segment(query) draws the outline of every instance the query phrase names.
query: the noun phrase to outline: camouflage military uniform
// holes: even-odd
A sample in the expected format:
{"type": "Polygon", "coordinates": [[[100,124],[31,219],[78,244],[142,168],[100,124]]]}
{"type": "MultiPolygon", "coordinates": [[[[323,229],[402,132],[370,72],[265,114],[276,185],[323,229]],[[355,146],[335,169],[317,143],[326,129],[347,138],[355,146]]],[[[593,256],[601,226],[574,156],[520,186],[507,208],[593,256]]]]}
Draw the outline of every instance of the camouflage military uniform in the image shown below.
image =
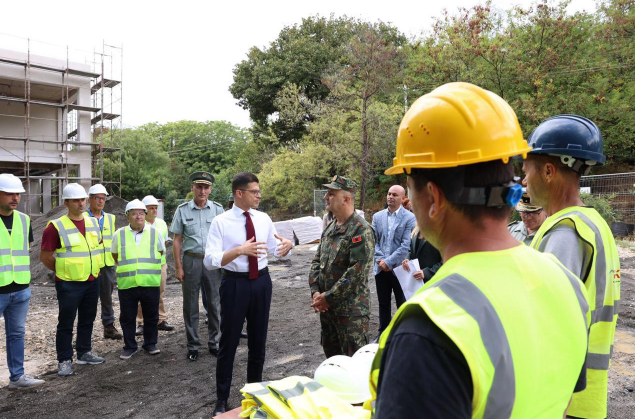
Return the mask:
{"type": "Polygon", "coordinates": [[[351,355],[362,346],[368,343],[368,338],[370,307],[370,294],[368,284],[368,276],[373,264],[375,237],[371,225],[355,212],[344,224],[338,226],[336,220],[332,221],[322,233],[320,245],[312,262],[309,277],[311,294],[324,292],[330,309],[320,314],[322,346],[327,357],[335,355],[351,355]]]}

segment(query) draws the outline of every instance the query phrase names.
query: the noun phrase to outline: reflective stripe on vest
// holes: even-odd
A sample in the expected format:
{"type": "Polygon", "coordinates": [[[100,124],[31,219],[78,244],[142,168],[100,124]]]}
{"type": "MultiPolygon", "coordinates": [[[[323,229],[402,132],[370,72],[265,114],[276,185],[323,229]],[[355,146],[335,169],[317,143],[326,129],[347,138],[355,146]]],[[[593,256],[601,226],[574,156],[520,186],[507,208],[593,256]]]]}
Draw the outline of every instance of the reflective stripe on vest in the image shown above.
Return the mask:
{"type": "Polygon", "coordinates": [[[137,247],[135,240],[129,227],[123,227],[116,231],[117,241],[118,259],[116,271],[118,288],[122,290],[139,286],[146,287],[156,287],[160,286],[161,278],[161,261],[160,254],[158,250],[157,231],[154,227],[146,225],[142,233],[141,240],[137,247]]]}
{"type": "Polygon", "coordinates": [[[388,327],[380,337],[379,348],[372,365],[370,381],[372,398],[365,405],[373,410],[379,379],[382,357],[393,328],[406,318],[424,312],[456,345],[463,355],[469,367],[473,383],[472,418],[545,418],[562,417],[584,362],[587,338],[586,318],[588,314],[586,292],[580,280],[572,274],[551,256],[541,255],[523,245],[506,251],[469,253],[452,258],[438,271],[434,278],[400,308],[388,327]],[[544,335],[535,332],[545,330],[544,335]]]}
{"type": "Polygon", "coordinates": [[[82,235],[72,221],[66,215],[50,222],[57,229],[60,239],[61,248],[56,249],[55,268],[56,275],[59,279],[67,281],[86,281],[92,274],[95,278],[99,276],[99,271],[103,264],[103,258],[100,251],[101,247],[100,242],[101,235],[96,219],[84,213],[84,218],[86,234],[82,235]]]}
{"type": "Polygon", "coordinates": [[[586,278],[582,278],[588,292],[591,311],[590,316],[589,351],[587,358],[587,386],[585,390],[575,394],[568,412],[572,416],[603,419],[607,416],[607,399],[608,371],[612,354],[620,298],[619,257],[614,239],[610,228],[595,209],[584,207],[571,207],[560,211],[547,218],[537,233],[531,245],[534,249],[539,249],[545,235],[560,222],[566,219],[572,221],[578,235],[594,249],[589,272],[586,278]]]}
{"type": "Polygon", "coordinates": [[[30,274],[29,235],[30,218],[26,215],[18,211],[13,211],[13,219],[10,235],[4,223],[0,220],[0,287],[8,285],[14,282],[18,284],[28,284],[31,278],[30,274]]]}

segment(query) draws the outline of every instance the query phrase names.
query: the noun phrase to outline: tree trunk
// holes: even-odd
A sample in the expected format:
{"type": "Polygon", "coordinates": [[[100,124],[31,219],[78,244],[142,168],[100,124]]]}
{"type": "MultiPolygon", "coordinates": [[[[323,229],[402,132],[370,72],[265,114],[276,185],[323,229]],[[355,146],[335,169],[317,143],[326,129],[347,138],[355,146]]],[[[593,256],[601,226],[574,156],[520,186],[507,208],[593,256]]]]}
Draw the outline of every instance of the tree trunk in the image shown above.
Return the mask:
{"type": "Polygon", "coordinates": [[[362,120],[362,145],[361,162],[362,176],[360,186],[360,198],[359,205],[361,210],[364,210],[366,195],[368,172],[369,151],[370,152],[367,122],[367,105],[368,98],[364,97],[362,101],[362,112],[361,116],[362,120]]]}

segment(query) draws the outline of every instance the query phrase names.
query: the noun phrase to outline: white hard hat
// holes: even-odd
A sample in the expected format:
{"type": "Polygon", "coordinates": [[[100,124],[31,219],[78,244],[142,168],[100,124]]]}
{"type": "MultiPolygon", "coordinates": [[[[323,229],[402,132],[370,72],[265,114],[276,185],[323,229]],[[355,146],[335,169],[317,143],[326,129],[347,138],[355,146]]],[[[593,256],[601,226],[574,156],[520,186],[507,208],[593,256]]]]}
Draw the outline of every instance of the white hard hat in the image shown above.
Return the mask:
{"type": "Polygon", "coordinates": [[[135,199],[127,203],[125,210],[125,214],[127,214],[130,210],[135,209],[141,209],[147,212],[147,209],[143,202],[137,199],[135,199]]]}
{"type": "Polygon", "coordinates": [[[78,199],[87,198],[88,196],[84,187],[77,183],[69,183],[64,187],[62,197],[63,200],[74,199],[78,199]]]}
{"type": "Polygon", "coordinates": [[[2,173],[4,174],[0,174],[0,191],[8,193],[24,193],[25,191],[22,184],[21,180],[12,174],[6,173],[2,173]]]}
{"type": "Polygon", "coordinates": [[[105,187],[101,184],[95,184],[89,188],[88,193],[89,195],[100,194],[104,194],[107,196],[109,195],[105,187]]]}
{"type": "Polygon", "coordinates": [[[365,345],[356,351],[352,358],[356,360],[360,366],[366,372],[367,376],[370,375],[371,366],[380,344],[374,343],[365,345]]]}
{"type": "Polygon", "coordinates": [[[142,201],[146,206],[150,205],[154,205],[158,206],[159,204],[158,200],[152,195],[148,195],[144,197],[142,201]]]}
{"type": "Polygon", "coordinates": [[[358,361],[350,357],[342,355],[336,355],[322,362],[315,372],[314,379],[322,385],[335,393],[344,400],[352,404],[362,403],[371,397],[369,385],[369,376],[368,372],[364,372],[358,361]]]}

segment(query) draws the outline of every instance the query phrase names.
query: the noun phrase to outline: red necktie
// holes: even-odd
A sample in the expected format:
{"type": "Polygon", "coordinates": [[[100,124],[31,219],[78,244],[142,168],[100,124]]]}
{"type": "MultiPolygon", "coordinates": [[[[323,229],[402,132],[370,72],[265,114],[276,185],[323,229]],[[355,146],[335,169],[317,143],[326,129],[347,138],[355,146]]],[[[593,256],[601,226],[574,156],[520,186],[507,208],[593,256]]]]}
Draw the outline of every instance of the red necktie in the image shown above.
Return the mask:
{"type": "MultiPolygon", "coordinates": [[[[249,272],[249,279],[258,279],[258,262],[257,257],[253,256],[248,256],[249,272]]],[[[244,214],[246,218],[246,230],[247,240],[250,240],[251,238],[255,238],[255,230],[254,225],[249,212],[245,211],[244,214]]]]}

